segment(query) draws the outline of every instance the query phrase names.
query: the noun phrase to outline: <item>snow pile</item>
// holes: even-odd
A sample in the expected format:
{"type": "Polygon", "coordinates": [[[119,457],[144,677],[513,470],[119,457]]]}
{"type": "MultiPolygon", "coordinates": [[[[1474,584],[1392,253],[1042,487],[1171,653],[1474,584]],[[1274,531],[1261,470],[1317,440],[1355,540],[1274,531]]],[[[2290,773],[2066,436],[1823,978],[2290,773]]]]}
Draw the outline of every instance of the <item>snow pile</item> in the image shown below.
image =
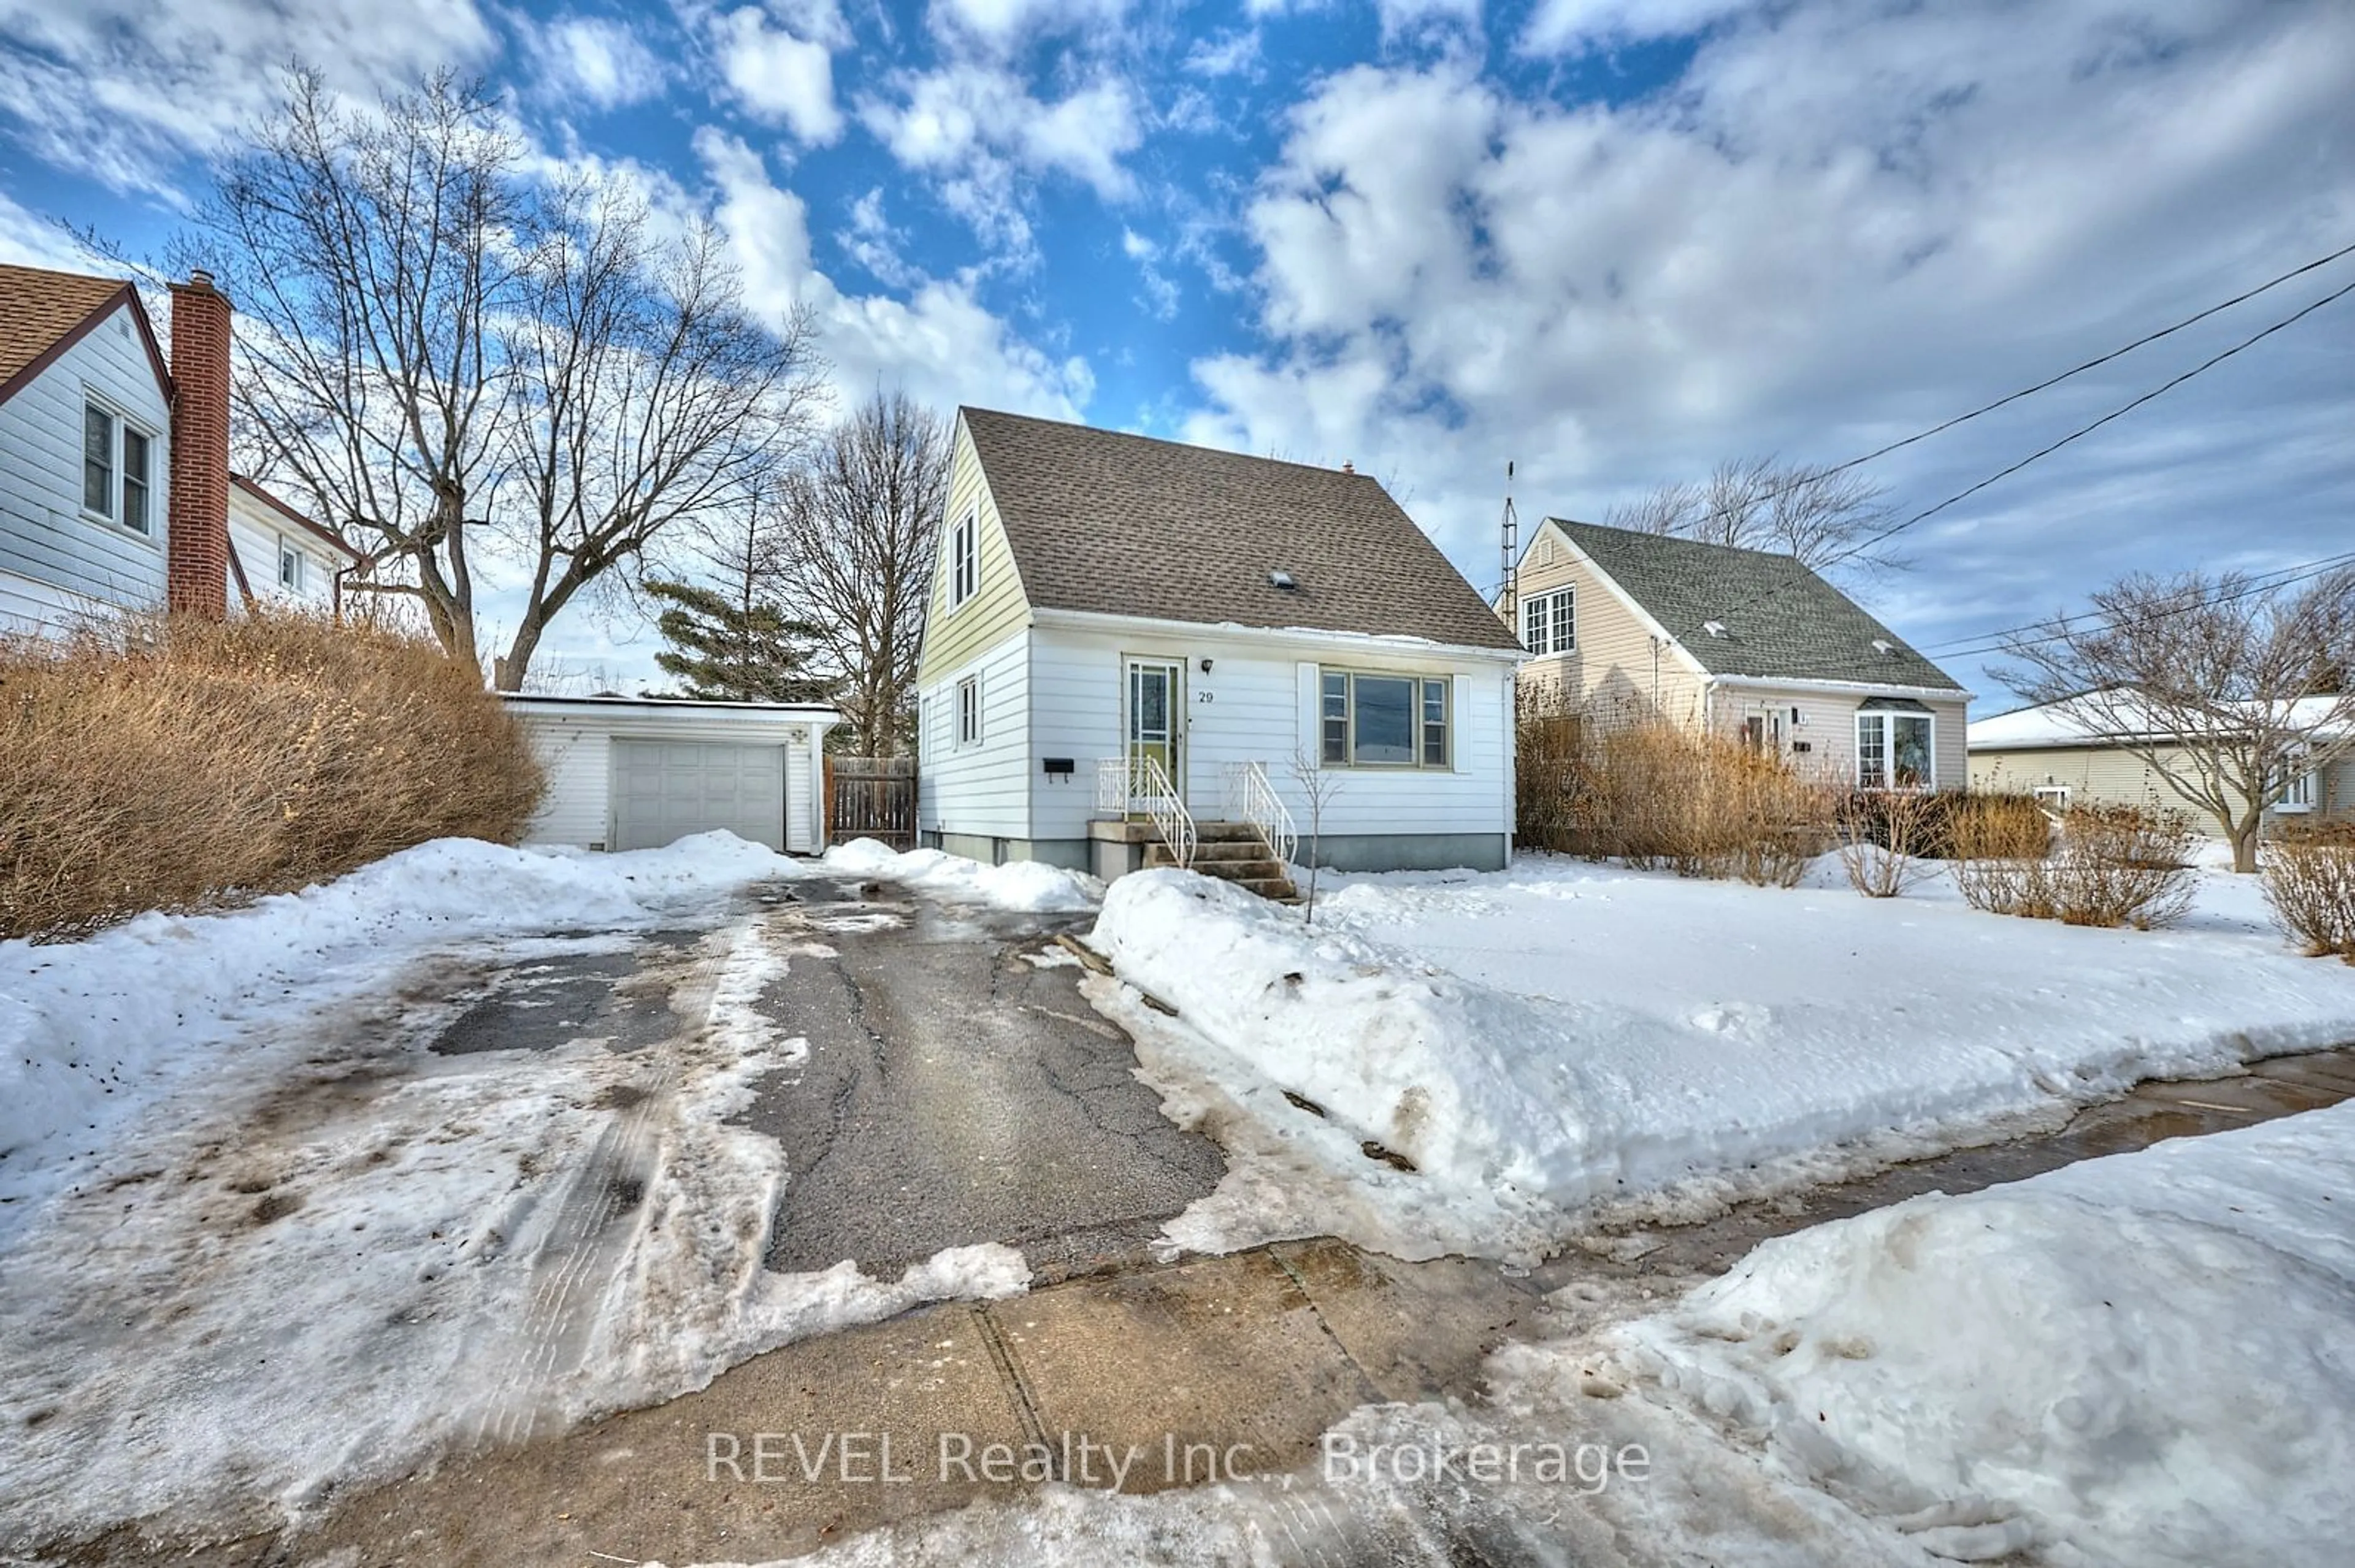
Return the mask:
{"type": "Polygon", "coordinates": [[[1708,1212],[1736,1198],[1830,1179],[2059,1118],[2147,1077],[2211,1074],[2261,1053],[2328,1046],[2355,1036],[2355,973],[2294,958],[2238,900],[2257,891],[2210,879],[2203,907],[2179,933],[2090,931],[1980,915],[1947,897],[1868,901],[1841,888],[1782,891],[1581,868],[1560,872],[1524,867],[1504,874],[1365,879],[1343,887],[1307,928],[1298,913],[1188,872],[1143,872],[1113,884],[1092,938],[1127,983],[1178,1008],[1179,1022],[1107,995],[1173,1113],[1249,1153],[1220,1193],[1169,1230],[1186,1246],[1240,1245],[1309,1224],[1412,1257],[1460,1249],[1508,1257],[1544,1251],[1582,1211],[1673,1218],[1708,1212]],[[1316,1193],[1306,1209],[1284,1200],[1285,1186],[1316,1193]],[[1346,1190],[1338,1222],[1313,1223],[1346,1190]]]}
{"type": "Polygon", "coordinates": [[[2347,1478],[2355,1464],[2355,1105],[2342,1105],[2230,1134],[2176,1141],[1963,1197],[1934,1195],[1764,1243],[1732,1274],[1697,1291],[1674,1311],[1612,1335],[1658,1397],[1731,1429],[1739,1446],[1763,1445],[1771,1469],[1831,1493],[1938,1556],[1973,1561],[2030,1552],[2066,1562],[2128,1566],[2337,1563],[2355,1526],[2347,1478]]]}
{"type": "Polygon", "coordinates": [[[723,831],[687,837],[665,849],[603,855],[560,848],[515,849],[468,839],[432,840],[328,883],[214,916],[149,914],[81,942],[41,946],[20,941],[0,944],[0,1236],[27,1200],[55,1189],[132,1110],[197,1067],[215,1071],[246,1024],[270,1011],[329,1006],[380,979],[387,958],[500,934],[555,929],[613,931],[644,928],[681,905],[792,868],[793,862],[723,831]]]}
{"type": "Polygon", "coordinates": [[[878,840],[862,838],[829,849],[823,859],[830,869],[898,882],[949,901],[1028,912],[1081,912],[1096,909],[1103,894],[1103,883],[1092,877],[1035,861],[1014,861],[994,867],[931,848],[897,853],[878,840]]]}

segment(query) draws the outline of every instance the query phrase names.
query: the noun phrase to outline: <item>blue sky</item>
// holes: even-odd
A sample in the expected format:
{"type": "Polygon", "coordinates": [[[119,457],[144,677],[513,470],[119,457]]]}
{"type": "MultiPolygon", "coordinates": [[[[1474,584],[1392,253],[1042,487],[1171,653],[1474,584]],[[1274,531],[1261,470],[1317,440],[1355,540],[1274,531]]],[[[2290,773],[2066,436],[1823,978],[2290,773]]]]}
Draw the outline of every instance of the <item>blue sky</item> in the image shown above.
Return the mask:
{"type": "MultiPolygon", "coordinates": [[[[212,156],[271,101],[274,66],[300,56],[354,94],[448,63],[490,78],[546,162],[597,161],[641,182],[662,210],[718,217],[760,312],[812,308],[842,397],[898,386],[944,408],[967,400],[1359,469],[1382,476],[1478,585],[1493,586],[1504,464],[1518,461],[1521,513],[1599,518],[1614,502],[1734,455],[1838,461],[2060,369],[2355,240],[2355,7],[2339,3],[1894,4],[1887,0],[959,0],[644,5],[112,0],[0,0],[0,256],[71,265],[59,219],[154,251],[212,156]]],[[[1908,535],[1913,569],[1860,585],[1870,606],[1933,652],[2053,610],[2126,569],[2273,568],[2355,546],[2355,296],[1908,535]]],[[[1941,498],[2355,277],[2353,257],[2061,389],[1871,466],[1906,512],[1941,498]]],[[[642,674],[650,648],[637,625],[581,615],[551,636],[550,672],[642,674]]],[[[1953,662],[1992,712],[2007,700],[1974,657],[1953,662]]]]}

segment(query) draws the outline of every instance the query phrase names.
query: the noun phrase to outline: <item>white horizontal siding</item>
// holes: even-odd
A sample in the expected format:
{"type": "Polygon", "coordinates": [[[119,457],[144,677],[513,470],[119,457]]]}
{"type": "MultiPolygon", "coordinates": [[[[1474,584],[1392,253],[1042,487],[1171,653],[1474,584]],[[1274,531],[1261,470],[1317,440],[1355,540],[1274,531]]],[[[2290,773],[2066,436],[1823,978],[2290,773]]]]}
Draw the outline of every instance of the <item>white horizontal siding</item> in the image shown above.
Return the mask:
{"type": "Polygon", "coordinates": [[[169,411],[127,304],[97,326],[0,408],[0,570],[105,604],[141,608],[161,604],[165,593],[165,549],[169,501],[169,411]],[[151,533],[144,537],[81,511],[83,408],[92,394],[151,437],[151,533]]]}
{"type": "Polygon", "coordinates": [[[920,690],[919,825],[922,831],[1012,838],[1035,838],[1028,787],[1031,759],[1030,631],[1023,630],[1003,639],[920,690]],[[956,686],[971,674],[979,676],[982,709],[981,739],[978,744],[961,748],[956,743],[956,686]]]}
{"type": "MultiPolygon", "coordinates": [[[[232,485],[229,506],[229,530],[231,542],[253,594],[264,603],[327,607],[333,601],[334,572],[339,564],[323,546],[281,525],[281,519],[242,490],[232,485]],[[293,547],[303,559],[301,588],[297,592],[282,586],[279,577],[279,554],[282,541],[293,547]]],[[[233,575],[229,586],[229,602],[233,607],[240,603],[233,575]]]]}
{"type": "Polygon", "coordinates": [[[1292,771],[1296,754],[1316,754],[1316,692],[1320,667],[1453,677],[1455,732],[1451,770],[1335,768],[1322,829],[1334,834],[1502,834],[1511,828],[1510,670],[1495,663],[1385,650],[1345,653],[1311,639],[1241,638],[1207,627],[1149,636],[1041,627],[1032,632],[1033,757],[1071,756],[1078,771],[1070,784],[1051,783],[1035,760],[1029,769],[1034,837],[1082,837],[1092,811],[1095,763],[1123,754],[1124,662],[1130,656],[1167,658],[1185,667],[1185,794],[1193,814],[1207,820],[1225,816],[1224,768],[1230,762],[1259,762],[1305,831],[1305,798],[1292,771]]]}
{"type": "MultiPolygon", "coordinates": [[[[1758,715],[1780,721],[1783,752],[1799,772],[1844,787],[1856,783],[1856,716],[1870,695],[1803,687],[1764,688],[1713,684],[1710,688],[1710,725],[1725,731],[1739,731],[1749,716],[1758,715]],[[1793,750],[1800,742],[1809,747],[1805,753],[1793,750]]],[[[1968,788],[1967,702],[1957,699],[1924,701],[1933,718],[1933,766],[1936,787],[1945,791],[1968,788]]]]}
{"type": "Polygon", "coordinates": [[[69,630],[79,623],[108,613],[109,607],[94,601],[80,598],[48,582],[37,581],[5,570],[0,570],[0,634],[27,635],[52,635],[69,630]]]}

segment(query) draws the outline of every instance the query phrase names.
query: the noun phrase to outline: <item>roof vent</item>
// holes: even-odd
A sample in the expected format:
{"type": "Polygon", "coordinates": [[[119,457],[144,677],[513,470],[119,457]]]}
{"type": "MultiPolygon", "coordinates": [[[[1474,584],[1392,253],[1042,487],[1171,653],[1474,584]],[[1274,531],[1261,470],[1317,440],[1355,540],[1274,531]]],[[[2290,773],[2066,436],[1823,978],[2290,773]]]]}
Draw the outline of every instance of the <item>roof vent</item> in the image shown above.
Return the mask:
{"type": "Polygon", "coordinates": [[[1341,472],[1346,475],[1352,475],[1356,473],[1353,461],[1345,460],[1341,466],[1341,472]]]}
{"type": "Polygon", "coordinates": [[[1894,657],[1896,651],[1895,646],[1886,639],[1872,639],[1871,646],[1883,657],[1894,657]]]}
{"type": "Polygon", "coordinates": [[[1292,574],[1287,571],[1274,569],[1268,573],[1268,581],[1271,585],[1279,590],[1288,592],[1297,592],[1297,583],[1292,574]]]}
{"type": "Polygon", "coordinates": [[[1723,623],[1714,620],[1704,622],[1703,629],[1711,638],[1724,638],[1727,635],[1727,629],[1723,623]]]}

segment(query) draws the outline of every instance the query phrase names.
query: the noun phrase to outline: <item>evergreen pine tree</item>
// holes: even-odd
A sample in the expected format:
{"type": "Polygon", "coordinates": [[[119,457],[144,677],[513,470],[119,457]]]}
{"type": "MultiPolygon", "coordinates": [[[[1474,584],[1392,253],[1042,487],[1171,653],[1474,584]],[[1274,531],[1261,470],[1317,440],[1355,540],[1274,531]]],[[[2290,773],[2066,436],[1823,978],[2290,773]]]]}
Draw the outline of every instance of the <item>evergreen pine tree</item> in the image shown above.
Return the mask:
{"type": "Polygon", "coordinates": [[[810,646],[821,629],[807,622],[791,619],[775,604],[750,597],[740,601],[709,588],[676,581],[648,581],[645,591],[665,605],[655,624],[669,646],[655,656],[657,667],[685,685],[687,695],[698,699],[773,702],[816,702],[826,699],[830,682],[805,670],[810,646]]]}

